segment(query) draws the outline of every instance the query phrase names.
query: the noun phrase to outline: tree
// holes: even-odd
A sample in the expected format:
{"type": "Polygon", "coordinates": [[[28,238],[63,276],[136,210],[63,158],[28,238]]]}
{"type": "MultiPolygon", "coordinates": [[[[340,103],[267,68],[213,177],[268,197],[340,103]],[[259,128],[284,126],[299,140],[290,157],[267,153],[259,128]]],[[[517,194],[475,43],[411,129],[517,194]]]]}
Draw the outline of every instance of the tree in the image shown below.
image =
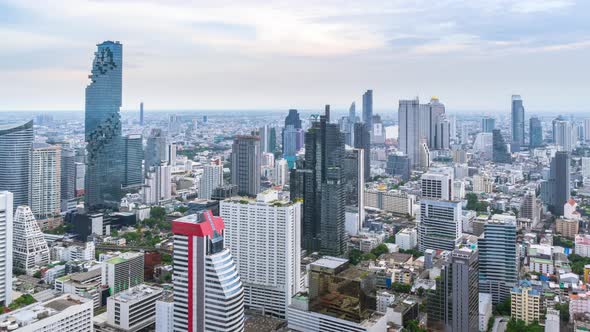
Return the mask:
{"type": "Polygon", "coordinates": [[[370,253],[366,253],[362,255],[362,260],[376,260],[377,258],[373,253],[369,252],[370,253]]]}
{"type": "Polygon", "coordinates": [[[397,282],[393,282],[395,283],[392,283],[391,289],[396,292],[405,293],[410,293],[411,291],[411,285],[409,285],[397,282]]]}
{"type": "Polygon", "coordinates": [[[511,300],[512,299],[508,298],[506,300],[502,302],[497,304],[495,308],[495,314],[501,316],[509,316],[511,313],[511,300]]]}
{"type": "Polygon", "coordinates": [[[157,207],[152,207],[150,210],[150,215],[151,217],[156,219],[157,220],[164,220],[165,214],[166,216],[166,211],[164,208],[156,206],[157,207]]]}
{"type": "Polygon", "coordinates": [[[349,253],[349,258],[350,262],[352,265],[356,265],[361,261],[363,253],[360,250],[356,249],[352,249],[349,253]]]}
{"type": "Polygon", "coordinates": [[[565,322],[569,322],[570,318],[569,311],[569,303],[559,304],[560,303],[554,305],[554,306],[556,310],[559,310],[560,314],[560,319],[565,322]]]}
{"type": "Polygon", "coordinates": [[[381,255],[389,252],[388,247],[384,244],[380,244],[372,250],[371,249],[371,253],[377,257],[381,256],[381,255]]]}
{"type": "Polygon", "coordinates": [[[427,332],[427,329],[423,328],[419,326],[419,322],[416,320],[411,320],[406,323],[405,329],[410,332],[427,332]]]}
{"type": "Polygon", "coordinates": [[[543,332],[544,328],[536,321],[535,321],[528,325],[526,325],[524,321],[511,319],[508,323],[506,331],[509,332],[543,332]]]}

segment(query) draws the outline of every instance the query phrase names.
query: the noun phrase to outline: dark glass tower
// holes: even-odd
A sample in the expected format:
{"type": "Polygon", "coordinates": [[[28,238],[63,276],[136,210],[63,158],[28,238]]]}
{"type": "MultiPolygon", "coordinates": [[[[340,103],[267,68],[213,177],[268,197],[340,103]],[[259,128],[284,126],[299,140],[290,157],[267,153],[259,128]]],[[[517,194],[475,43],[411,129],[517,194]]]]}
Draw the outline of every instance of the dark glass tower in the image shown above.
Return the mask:
{"type": "Polygon", "coordinates": [[[142,185],[143,181],[142,170],[142,163],[144,154],[143,150],[142,135],[129,135],[125,137],[125,170],[124,187],[133,187],[142,185]]]}
{"type": "Polygon", "coordinates": [[[570,157],[568,151],[557,151],[551,162],[549,181],[542,183],[542,197],[545,203],[548,205],[549,209],[554,215],[559,216],[563,215],[564,211],[564,206],[570,196],[570,157]]]}
{"type": "Polygon", "coordinates": [[[531,117],[529,121],[529,132],[530,138],[529,142],[531,148],[540,147],[543,143],[543,136],[542,125],[540,119],[537,117],[531,117]]]}
{"type": "Polygon", "coordinates": [[[372,129],[373,106],[373,90],[368,90],[363,94],[362,99],[362,121],[368,125],[369,130],[372,129]]]}
{"type": "Polygon", "coordinates": [[[91,82],[86,88],[85,123],[85,137],[87,144],[86,148],[88,152],[85,180],[85,205],[91,211],[103,208],[117,208],[122,194],[121,189],[124,176],[124,149],[121,128],[120,111],[122,96],[122,45],[118,42],[107,41],[97,45],[98,48],[92,66],[91,82]]]}
{"type": "Polygon", "coordinates": [[[494,118],[486,117],[482,119],[482,132],[489,133],[491,133],[495,128],[495,120],[494,118]]]}
{"type": "Polygon", "coordinates": [[[234,140],[232,147],[231,162],[231,184],[238,186],[238,195],[252,196],[256,196],[260,191],[261,159],[261,153],[260,138],[257,136],[237,136],[234,140]]]}
{"type": "Polygon", "coordinates": [[[511,116],[512,138],[511,146],[513,151],[519,151],[521,146],[524,146],[525,120],[525,111],[523,105],[523,101],[519,95],[513,95],[512,98],[511,116]]]}
{"type": "Polygon", "coordinates": [[[370,153],[371,145],[370,138],[371,138],[369,126],[367,123],[354,123],[354,147],[359,148],[364,150],[364,164],[365,162],[364,170],[364,174],[365,182],[370,182],[370,153]]]}
{"type": "Polygon", "coordinates": [[[14,125],[0,125],[0,191],[9,191],[13,193],[13,204],[15,209],[20,205],[30,205],[30,199],[29,195],[31,172],[31,165],[33,138],[33,120],[28,122],[14,125]]]}
{"type": "Polygon", "coordinates": [[[508,151],[506,144],[502,135],[499,129],[493,129],[493,161],[496,163],[510,163],[512,162],[510,154],[508,151]]]}

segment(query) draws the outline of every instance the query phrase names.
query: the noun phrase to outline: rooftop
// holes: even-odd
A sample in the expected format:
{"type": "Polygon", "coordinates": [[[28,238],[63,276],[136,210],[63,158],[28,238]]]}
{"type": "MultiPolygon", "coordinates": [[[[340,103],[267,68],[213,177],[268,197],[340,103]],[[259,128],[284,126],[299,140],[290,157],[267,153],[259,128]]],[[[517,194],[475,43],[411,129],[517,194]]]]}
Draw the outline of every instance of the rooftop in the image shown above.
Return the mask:
{"type": "Polygon", "coordinates": [[[312,263],[312,265],[333,269],[335,269],[344,264],[348,263],[348,259],[341,258],[328,256],[325,256],[321,258],[312,263]]]}
{"type": "Polygon", "coordinates": [[[70,307],[82,304],[93,300],[69,294],[64,294],[64,295],[49,301],[42,303],[35,303],[25,307],[0,316],[0,327],[5,325],[10,331],[20,327],[26,326],[55,315],[65,310],[70,307]]]}
{"type": "Polygon", "coordinates": [[[154,295],[163,293],[163,288],[149,286],[144,284],[139,284],[141,285],[136,286],[124,291],[119,293],[111,298],[113,300],[119,302],[134,302],[139,301],[145,298],[154,295]]]}

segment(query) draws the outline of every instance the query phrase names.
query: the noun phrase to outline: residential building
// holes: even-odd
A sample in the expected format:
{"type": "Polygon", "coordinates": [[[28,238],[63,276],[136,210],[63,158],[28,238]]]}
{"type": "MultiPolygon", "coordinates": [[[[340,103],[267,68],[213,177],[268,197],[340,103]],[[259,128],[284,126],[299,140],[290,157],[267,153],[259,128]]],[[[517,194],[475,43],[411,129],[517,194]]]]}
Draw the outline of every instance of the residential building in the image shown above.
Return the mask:
{"type": "Polygon", "coordinates": [[[416,202],[416,196],[400,191],[387,191],[375,189],[367,189],[364,191],[365,199],[365,206],[382,210],[401,216],[414,216],[413,206],[416,202]]]}
{"type": "MultiPolygon", "coordinates": [[[[0,247],[7,248],[13,248],[13,193],[5,191],[0,191],[0,247]]],[[[13,266],[13,250],[2,250],[0,253],[0,305],[7,306],[12,302],[12,288],[13,266]]]]}
{"type": "Polygon", "coordinates": [[[145,158],[145,168],[148,169],[151,167],[159,166],[164,162],[168,163],[168,146],[167,139],[165,133],[161,129],[157,128],[153,128],[147,138],[146,142],[146,146],[144,160],[145,158]]]}
{"type": "Polygon", "coordinates": [[[513,151],[519,151],[521,146],[524,146],[525,142],[525,112],[522,99],[519,95],[513,95],[512,98],[511,121],[511,129],[512,134],[511,149],[513,151]]]}
{"type": "Polygon", "coordinates": [[[483,132],[477,134],[473,146],[473,151],[480,156],[486,160],[491,160],[493,157],[493,132],[483,132]]]}
{"type": "Polygon", "coordinates": [[[279,192],[275,190],[269,190],[257,195],[257,199],[245,199],[241,198],[229,199],[220,202],[220,215],[225,224],[225,241],[237,263],[237,267],[244,289],[244,307],[254,310],[260,311],[264,314],[284,319],[292,297],[299,291],[301,255],[301,202],[292,203],[281,198],[279,192]]]}
{"type": "Polygon", "coordinates": [[[579,234],[575,236],[575,253],[583,257],[590,257],[590,235],[586,234],[579,234]]]}
{"type": "Polygon", "coordinates": [[[34,135],[33,130],[33,120],[24,123],[4,125],[0,125],[0,191],[10,191],[13,195],[14,210],[17,206],[30,204],[30,195],[31,163],[33,140],[34,135]]]}
{"type": "Polygon", "coordinates": [[[173,297],[172,293],[165,293],[161,299],[156,301],[156,318],[155,316],[156,324],[156,332],[173,332],[174,310],[174,304],[173,297]]]}
{"type": "Polygon", "coordinates": [[[93,332],[92,320],[93,314],[93,308],[92,301],[75,295],[66,294],[44,302],[38,302],[10,312],[0,315],[0,326],[5,327],[7,331],[24,332],[32,332],[36,331],[53,332],[73,331],[82,332],[93,332]]]}
{"type": "Polygon", "coordinates": [[[473,181],[473,192],[478,193],[492,193],[494,190],[494,180],[486,175],[485,174],[479,175],[477,174],[472,177],[473,181]]]}
{"type": "Polygon", "coordinates": [[[535,191],[528,191],[523,197],[522,201],[521,201],[519,217],[529,219],[532,223],[533,226],[538,224],[541,219],[541,215],[542,205],[540,201],[536,196],[535,191]]]}
{"type": "Polygon", "coordinates": [[[462,235],[462,211],[461,202],[451,201],[445,201],[426,199],[420,200],[420,220],[418,226],[418,241],[419,251],[423,252],[428,249],[439,250],[453,250],[462,235]]]}
{"type": "Polygon", "coordinates": [[[199,198],[204,199],[211,199],[212,194],[214,189],[222,185],[223,185],[223,165],[220,160],[216,160],[209,164],[203,166],[203,173],[200,179],[199,192],[199,198]]]}
{"type": "Polygon", "coordinates": [[[492,133],[492,132],[495,128],[495,119],[490,117],[483,117],[481,122],[482,130],[483,133],[492,133]]]}
{"type": "Polygon", "coordinates": [[[417,244],[417,230],[414,228],[405,228],[397,232],[395,236],[395,242],[399,247],[401,249],[407,250],[414,249],[417,244]]]}
{"type": "Polygon", "coordinates": [[[373,90],[368,90],[363,94],[362,99],[362,120],[366,125],[367,123],[368,128],[372,128],[373,122],[372,124],[373,114],[373,90]]]}
{"type": "Polygon", "coordinates": [[[543,145],[543,130],[541,120],[537,117],[531,117],[529,121],[529,144],[530,148],[534,148],[539,147],[543,145]]]}
{"type": "Polygon", "coordinates": [[[60,170],[61,176],[60,182],[61,186],[61,211],[67,211],[71,201],[76,197],[76,173],[75,152],[72,148],[62,147],[61,154],[61,162],[60,160],[61,168],[60,170]]]}
{"type": "Polygon", "coordinates": [[[117,208],[122,195],[121,190],[124,178],[124,150],[120,114],[120,110],[122,98],[122,45],[118,42],[107,41],[97,45],[90,78],[91,82],[86,88],[85,123],[85,132],[86,148],[88,152],[85,179],[85,205],[91,211],[107,207],[117,208]]]}
{"type": "Polygon", "coordinates": [[[31,210],[28,206],[19,206],[14,214],[13,235],[13,263],[14,269],[23,272],[27,272],[48,264],[50,260],[49,250],[45,239],[39,227],[31,210]]]}
{"type": "Polygon", "coordinates": [[[479,331],[488,331],[488,326],[489,320],[492,316],[492,299],[490,294],[482,293],[480,291],[479,296],[479,331]]]}
{"type": "Polygon", "coordinates": [[[386,171],[389,175],[395,176],[399,176],[403,181],[409,181],[411,172],[410,160],[409,160],[408,156],[404,155],[395,154],[393,155],[389,155],[387,160],[386,171]]]}
{"type": "Polygon", "coordinates": [[[289,175],[289,170],[288,163],[286,159],[280,159],[276,161],[275,160],[274,177],[274,182],[276,185],[283,186],[287,184],[288,183],[289,175]]]}
{"type": "Polygon", "coordinates": [[[479,258],[479,286],[480,292],[490,294],[493,304],[500,303],[510,297],[510,289],[515,286],[518,278],[519,264],[519,256],[517,252],[517,240],[516,218],[511,216],[511,218],[501,217],[494,215],[491,220],[484,224],[484,232],[478,240],[479,258]]]}
{"type": "Polygon", "coordinates": [[[540,322],[542,312],[541,310],[542,306],[541,295],[539,291],[532,288],[530,281],[525,280],[521,280],[518,286],[513,287],[511,291],[511,317],[516,320],[522,320],[528,325],[535,321],[540,322]]]}
{"type": "Polygon", "coordinates": [[[559,148],[561,152],[562,151],[570,152],[576,147],[577,139],[576,133],[574,129],[574,126],[571,122],[563,120],[554,120],[553,124],[555,143],[559,148]]]}
{"type": "Polygon", "coordinates": [[[172,197],[172,173],[171,175],[172,167],[166,164],[166,162],[162,162],[161,166],[152,167],[146,172],[146,176],[144,180],[145,183],[142,189],[142,194],[143,202],[149,205],[154,204],[158,204],[163,201],[169,201],[172,197]]]}
{"type": "Polygon", "coordinates": [[[447,200],[451,200],[453,195],[452,194],[453,183],[454,177],[452,169],[434,169],[422,175],[421,180],[421,198],[447,200]]]}
{"type": "Polygon", "coordinates": [[[109,287],[111,294],[115,294],[141,284],[144,282],[144,254],[141,252],[124,252],[103,262],[101,274],[101,283],[109,287]]]}
{"type": "Polygon", "coordinates": [[[154,324],[156,316],[156,303],[162,296],[163,290],[157,287],[140,284],[107,298],[107,319],[106,324],[108,328],[114,328],[120,331],[137,331],[154,324]]]}
{"type": "Polygon", "coordinates": [[[579,221],[574,219],[557,218],[555,222],[556,233],[561,235],[566,238],[570,239],[574,239],[579,232],[579,221]]]}
{"type": "Polygon", "coordinates": [[[210,211],[205,211],[201,213],[190,215],[174,220],[172,224],[172,232],[174,236],[173,270],[174,298],[174,332],[191,332],[215,330],[226,331],[244,331],[244,293],[243,286],[231,253],[224,243],[225,229],[222,217],[214,217],[210,211]],[[224,291],[219,292],[215,289],[224,291]]]}
{"type": "Polygon", "coordinates": [[[560,319],[561,316],[559,311],[554,309],[547,309],[545,324],[545,328],[544,331],[547,332],[559,332],[560,330],[561,318],[560,319]]]}
{"type": "Polygon", "coordinates": [[[60,146],[43,143],[33,143],[31,167],[31,209],[36,218],[42,220],[58,217],[61,211],[61,150],[60,146]]]}
{"type": "Polygon", "coordinates": [[[241,195],[252,196],[256,196],[260,191],[261,158],[260,139],[258,136],[242,136],[235,137],[232,147],[231,164],[231,184],[238,186],[238,193],[241,195]]]}

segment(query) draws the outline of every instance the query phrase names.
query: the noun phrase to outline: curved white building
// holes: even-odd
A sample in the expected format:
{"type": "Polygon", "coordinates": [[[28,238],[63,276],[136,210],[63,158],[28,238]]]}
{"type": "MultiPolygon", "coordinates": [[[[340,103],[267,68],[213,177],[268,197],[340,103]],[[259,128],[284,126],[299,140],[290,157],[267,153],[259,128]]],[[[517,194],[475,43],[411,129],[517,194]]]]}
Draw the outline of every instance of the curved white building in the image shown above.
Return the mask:
{"type": "Polygon", "coordinates": [[[50,255],[47,243],[39,227],[31,210],[28,206],[18,206],[14,215],[13,232],[13,265],[16,270],[27,271],[39,266],[45,265],[49,263],[50,255]]]}
{"type": "Polygon", "coordinates": [[[230,251],[224,247],[224,223],[220,217],[214,217],[210,211],[205,211],[200,214],[189,215],[176,220],[172,223],[172,231],[174,235],[173,271],[174,297],[174,303],[173,324],[175,332],[186,331],[244,331],[244,293],[242,283],[230,251]]]}

